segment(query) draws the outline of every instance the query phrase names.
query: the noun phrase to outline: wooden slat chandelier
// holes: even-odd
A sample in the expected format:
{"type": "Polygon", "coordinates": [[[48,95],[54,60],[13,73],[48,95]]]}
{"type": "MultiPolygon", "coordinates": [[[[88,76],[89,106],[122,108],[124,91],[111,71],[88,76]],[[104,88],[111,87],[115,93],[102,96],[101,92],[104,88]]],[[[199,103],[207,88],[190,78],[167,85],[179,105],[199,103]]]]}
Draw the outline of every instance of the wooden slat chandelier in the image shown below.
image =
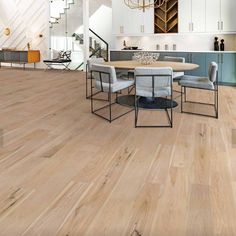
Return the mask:
{"type": "Polygon", "coordinates": [[[124,2],[129,8],[134,9],[138,9],[143,10],[143,12],[148,8],[153,7],[157,8],[163,5],[167,0],[124,0],[124,2]]]}

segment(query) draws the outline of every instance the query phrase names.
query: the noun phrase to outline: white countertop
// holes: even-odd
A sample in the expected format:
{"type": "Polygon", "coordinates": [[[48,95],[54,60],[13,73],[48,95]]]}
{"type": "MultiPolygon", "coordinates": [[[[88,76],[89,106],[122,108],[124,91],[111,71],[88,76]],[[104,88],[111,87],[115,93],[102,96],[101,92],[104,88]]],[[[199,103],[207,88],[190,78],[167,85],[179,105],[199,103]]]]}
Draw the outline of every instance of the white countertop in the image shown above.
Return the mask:
{"type": "Polygon", "coordinates": [[[110,51],[125,52],[137,52],[141,51],[148,52],[168,52],[166,53],[170,52],[172,53],[177,52],[182,53],[180,52],[185,53],[189,53],[187,52],[192,53],[190,52],[195,53],[236,53],[236,51],[210,51],[212,50],[204,51],[196,51],[192,50],[194,51],[186,50],[174,50],[176,51],[172,50],[130,50],[114,49],[110,49],[110,51]]]}

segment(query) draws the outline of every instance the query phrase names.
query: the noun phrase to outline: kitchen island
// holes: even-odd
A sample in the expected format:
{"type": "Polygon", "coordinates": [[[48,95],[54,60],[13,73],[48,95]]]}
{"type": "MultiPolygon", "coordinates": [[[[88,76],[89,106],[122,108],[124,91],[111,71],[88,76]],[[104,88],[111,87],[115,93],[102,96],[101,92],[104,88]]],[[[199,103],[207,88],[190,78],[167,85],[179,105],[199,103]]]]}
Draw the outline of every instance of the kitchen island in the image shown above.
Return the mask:
{"type": "Polygon", "coordinates": [[[184,57],[187,63],[199,64],[199,68],[195,70],[187,73],[190,75],[199,76],[206,76],[208,73],[208,67],[211,61],[215,61],[219,66],[219,71],[218,76],[219,84],[226,85],[236,86],[236,51],[171,51],[149,50],[123,50],[115,49],[110,51],[110,61],[119,61],[132,60],[132,57],[136,51],[137,52],[141,51],[146,52],[160,53],[160,60],[163,60],[165,56],[169,56],[184,57]]]}

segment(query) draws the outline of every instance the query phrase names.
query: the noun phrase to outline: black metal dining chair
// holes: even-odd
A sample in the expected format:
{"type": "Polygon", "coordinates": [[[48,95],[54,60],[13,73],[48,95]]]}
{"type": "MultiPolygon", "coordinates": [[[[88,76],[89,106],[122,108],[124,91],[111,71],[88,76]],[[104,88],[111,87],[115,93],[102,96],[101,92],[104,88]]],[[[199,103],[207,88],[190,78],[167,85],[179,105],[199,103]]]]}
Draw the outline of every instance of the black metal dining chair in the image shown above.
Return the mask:
{"type": "Polygon", "coordinates": [[[134,110],[134,108],[128,109],[130,110],[126,112],[118,115],[114,117],[112,117],[112,106],[117,103],[118,96],[120,91],[127,89],[134,85],[134,80],[130,80],[122,78],[118,78],[116,72],[115,68],[112,66],[108,66],[96,64],[92,65],[91,75],[95,80],[95,87],[91,86],[91,112],[96,115],[110,122],[111,122],[130,112],[134,110]],[[108,95],[108,104],[99,108],[94,109],[94,95],[98,92],[107,93],[108,95]],[[98,113],[100,111],[105,109],[108,108],[109,112],[108,117],[98,113]],[[116,95],[115,101],[112,101],[112,94],[116,95]],[[94,94],[94,90],[95,88],[96,92],[94,94]]]}
{"type": "Polygon", "coordinates": [[[168,67],[164,68],[151,68],[141,67],[135,69],[135,127],[173,127],[173,92],[172,88],[173,80],[173,69],[168,67]],[[139,101],[142,96],[146,98],[151,99],[155,102],[155,98],[165,98],[170,97],[170,107],[167,105],[168,101],[166,98],[164,101],[165,104],[164,109],[168,119],[169,125],[151,125],[153,126],[147,125],[138,125],[139,107],[139,101]],[[168,110],[170,110],[170,115],[168,111],[168,110]]]}
{"type": "Polygon", "coordinates": [[[181,112],[184,113],[199,115],[216,118],[218,118],[219,103],[218,98],[219,100],[219,96],[218,75],[218,64],[215,62],[211,62],[209,66],[208,76],[206,77],[191,76],[187,75],[183,76],[181,80],[179,81],[179,85],[181,85],[181,112]],[[187,88],[203,90],[209,91],[214,93],[214,103],[204,103],[193,101],[188,101],[187,98],[187,88]],[[201,104],[204,105],[213,106],[215,114],[214,115],[210,115],[201,113],[186,111],[184,109],[183,103],[201,104]]]}

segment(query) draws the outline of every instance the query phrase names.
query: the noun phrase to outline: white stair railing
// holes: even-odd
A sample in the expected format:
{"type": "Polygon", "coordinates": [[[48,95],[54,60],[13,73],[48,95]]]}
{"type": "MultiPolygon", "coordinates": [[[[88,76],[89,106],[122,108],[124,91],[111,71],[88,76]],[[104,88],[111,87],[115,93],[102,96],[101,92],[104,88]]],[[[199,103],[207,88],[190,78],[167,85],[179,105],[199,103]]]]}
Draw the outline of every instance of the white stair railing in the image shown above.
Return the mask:
{"type": "Polygon", "coordinates": [[[50,20],[51,26],[52,28],[53,24],[58,24],[60,19],[61,19],[62,15],[65,14],[68,9],[70,9],[70,7],[73,3],[74,5],[74,0],[51,0],[50,5],[50,20]]]}

